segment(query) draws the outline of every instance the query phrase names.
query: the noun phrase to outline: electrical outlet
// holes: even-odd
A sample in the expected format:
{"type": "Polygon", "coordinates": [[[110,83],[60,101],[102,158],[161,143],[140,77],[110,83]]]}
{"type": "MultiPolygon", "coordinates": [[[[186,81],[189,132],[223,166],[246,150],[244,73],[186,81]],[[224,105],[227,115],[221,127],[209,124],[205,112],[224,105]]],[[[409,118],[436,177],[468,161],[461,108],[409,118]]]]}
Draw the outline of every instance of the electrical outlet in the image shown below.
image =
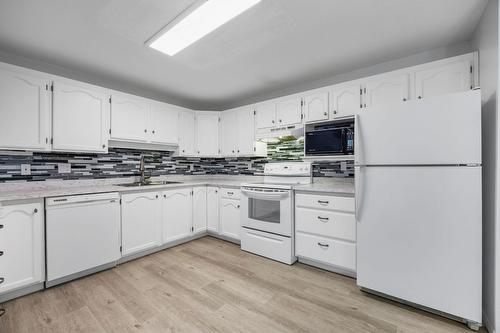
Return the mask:
{"type": "Polygon", "coordinates": [[[340,163],[341,171],[347,171],[347,162],[343,161],[340,163]]]}
{"type": "Polygon", "coordinates": [[[21,175],[31,175],[31,165],[29,164],[21,164],[21,175]]]}
{"type": "Polygon", "coordinates": [[[58,163],[58,173],[60,174],[64,174],[71,173],[71,164],[67,163],[58,163]]]}

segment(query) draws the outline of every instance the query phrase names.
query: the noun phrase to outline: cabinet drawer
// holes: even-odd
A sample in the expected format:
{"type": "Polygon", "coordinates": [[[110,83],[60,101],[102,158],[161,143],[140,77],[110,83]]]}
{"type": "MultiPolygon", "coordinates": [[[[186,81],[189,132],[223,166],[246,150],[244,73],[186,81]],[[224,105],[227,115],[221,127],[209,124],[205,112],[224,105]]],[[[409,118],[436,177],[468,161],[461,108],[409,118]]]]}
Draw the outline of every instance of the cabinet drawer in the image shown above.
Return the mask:
{"type": "Polygon", "coordinates": [[[240,199],[241,191],[238,189],[225,188],[221,188],[221,197],[224,198],[231,199],[235,199],[239,200],[240,199]]]}
{"type": "Polygon", "coordinates": [[[327,238],[305,234],[298,232],[296,235],[296,255],[305,258],[327,264],[332,265],[354,271],[356,270],[356,245],[353,243],[335,240],[327,238]]]}
{"type": "Polygon", "coordinates": [[[354,212],[355,208],[354,197],[340,197],[324,195],[306,194],[296,194],[295,198],[296,202],[296,206],[310,208],[333,210],[339,211],[354,212]]]}
{"type": "Polygon", "coordinates": [[[331,237],[343,239],[350,241],[356,241],[356,224],[354,214],[349,213],[315,210],[304,208],[296,208],[296,230],[304,232],[317,234],[321,236],[331,237]]]}

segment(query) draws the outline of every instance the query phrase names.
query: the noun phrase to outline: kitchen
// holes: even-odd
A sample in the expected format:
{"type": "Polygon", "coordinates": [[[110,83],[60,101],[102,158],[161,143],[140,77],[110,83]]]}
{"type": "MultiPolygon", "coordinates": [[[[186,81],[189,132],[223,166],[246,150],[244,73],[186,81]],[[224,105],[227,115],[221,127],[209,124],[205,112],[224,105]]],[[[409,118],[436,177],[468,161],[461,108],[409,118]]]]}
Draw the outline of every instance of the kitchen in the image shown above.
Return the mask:
{"type": "Polygon", "coordinates": [[[498,331],[499,321],[497,182],[498,0],[423,1],[333,1],[225,0],[185,1],[48,1],[7,1],[0,3],[0,332],[230,331],[437,332],[498,331]],[[368,29],[381,37],[378,43],[362,32],[368,29]],[[357,12],[363,25],[349,24],[357,12]]]}

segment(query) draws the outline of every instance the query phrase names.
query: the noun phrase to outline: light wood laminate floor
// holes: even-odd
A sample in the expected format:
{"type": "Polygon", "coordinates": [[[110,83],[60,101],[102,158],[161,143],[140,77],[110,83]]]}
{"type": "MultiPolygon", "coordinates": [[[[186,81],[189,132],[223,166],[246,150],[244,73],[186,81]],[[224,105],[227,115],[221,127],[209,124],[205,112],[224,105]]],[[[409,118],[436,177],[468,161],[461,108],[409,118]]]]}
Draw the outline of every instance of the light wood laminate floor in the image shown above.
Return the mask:
{"type": "Polygon", "coordinates": [[[210,237],[200,239],[123,264],[113,269],[8,302],[2,305],[8,311],[0,320],[0,333],[79,332],[254,332],[260,333],[275,332],[470,332],[464,325],[433,315],[362,293],[353,279],[300,264],[289,266],[241,251],[236,245],[210,237]]]}

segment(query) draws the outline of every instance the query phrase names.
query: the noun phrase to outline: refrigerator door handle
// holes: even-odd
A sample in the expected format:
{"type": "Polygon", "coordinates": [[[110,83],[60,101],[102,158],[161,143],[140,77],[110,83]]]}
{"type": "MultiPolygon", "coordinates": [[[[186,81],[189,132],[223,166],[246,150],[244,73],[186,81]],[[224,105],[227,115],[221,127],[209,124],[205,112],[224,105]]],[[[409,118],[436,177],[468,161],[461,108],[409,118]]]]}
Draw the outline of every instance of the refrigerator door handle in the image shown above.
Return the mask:
{"type": "Polygon", "coordinates": [[[361,207],[362,203],[363,191],[363,181],[362,183],[363,178],[362,174],[363,170],[363,166],[356,166],[355,169],[355,217],[358,223],[360,221],[361,207]]]}
{"type": "Polygon", "coordinates": [[[359,120],[359,115],[356,114],[354,118],[354,124],[355,128],[354,129],[354,149],[355,161],[355,165],[359,165],[363,164],[362,153],[361,135],[360,131],[359,120]]]}

